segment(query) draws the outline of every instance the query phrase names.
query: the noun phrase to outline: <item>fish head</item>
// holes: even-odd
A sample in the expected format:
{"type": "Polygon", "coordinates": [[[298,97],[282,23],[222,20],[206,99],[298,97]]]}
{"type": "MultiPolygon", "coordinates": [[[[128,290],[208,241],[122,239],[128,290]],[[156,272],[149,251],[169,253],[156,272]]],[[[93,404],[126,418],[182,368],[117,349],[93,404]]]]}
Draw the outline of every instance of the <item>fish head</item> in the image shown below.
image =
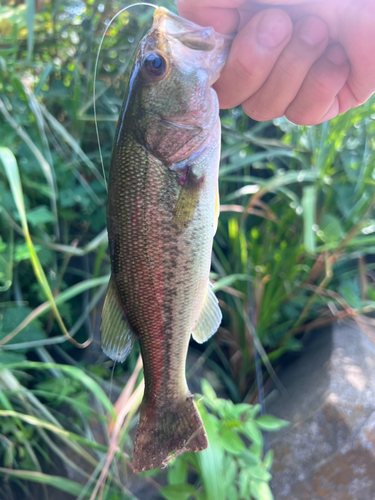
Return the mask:
{"type": "Polygon", "coordinates": [[[218,78],[227,58],[232,38],[215,32],[213,28],[203,28],[174,14],[163,8],[157,8],[154,15],[154,21],[152,27],[142,40],[138,48],[132,77],[130,91],[133,96],[132,100],[137,108],[136,114],[139,118],[137,126],[139,138],[153,153],[167,163],[174,163],[184,160],[196,152],[208,138],[218,120],[219,107],[216,93],[211,87],[218,78]]]}

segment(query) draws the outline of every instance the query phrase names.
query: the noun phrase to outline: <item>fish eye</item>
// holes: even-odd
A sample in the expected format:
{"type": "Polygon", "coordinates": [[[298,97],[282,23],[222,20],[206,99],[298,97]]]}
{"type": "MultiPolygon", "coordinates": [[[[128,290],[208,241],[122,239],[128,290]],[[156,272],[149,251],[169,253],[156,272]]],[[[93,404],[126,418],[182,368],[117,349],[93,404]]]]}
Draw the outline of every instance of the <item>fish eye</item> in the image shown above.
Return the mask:
{"type": "Polygon", "coordinates": [[[144,60],[144,66],[149,76],[159,77],[163,75],[166,71],[167,67],[167,62],[164,57],[157,53],[149,53],[144,60]]]}

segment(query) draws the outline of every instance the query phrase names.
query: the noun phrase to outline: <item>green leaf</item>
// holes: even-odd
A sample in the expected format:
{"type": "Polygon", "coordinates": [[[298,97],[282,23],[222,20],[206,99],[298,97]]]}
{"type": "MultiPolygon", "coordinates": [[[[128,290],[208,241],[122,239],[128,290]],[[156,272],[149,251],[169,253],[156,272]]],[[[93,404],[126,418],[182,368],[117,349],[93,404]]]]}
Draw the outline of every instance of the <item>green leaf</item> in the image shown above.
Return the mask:
{"type": "Polygon", "coordinates": [[[234,406],[231,411],[232,413],[233,418],[239,419],[239,417],[245,413],[250,411],[253,407],[253,406],[248,404],[242,403],[241,403],[234,405],[234,406]]]}
{"type": "Polygon", "coordinates": [[[172,485],[181,484],[187,482],[187,464],[185,460],[182,456],[178,456],[172,463],[168,465],[168,482],[172,485]]]}
{"type": "Polygon", "coordinates": [[[231,483],[228,487],[227,492],[227,500],[238,500],[238,495],[236,487],[232,484],[231,483]]]}
{"type": "Polygon", "coordinates": [[[274,500],[271,490],[268,484],[264,482],[260,482],[253,480],[250,483],[250,487],[251,495],[257,500],[274,500]]]}
{"type": "Polygon", "coordinates": [[[271,469],[273,462],[274,454],[273,450],[269,450],[266,454],[263,461],[263,464],[266,469],[271,469]]]}
{"type": "Polygon", "coordinates": [[[225,450],[232,454],[237,455],[241,453],[241,452],[245,450],[245,446],[243,442],[234,430],[225,429],[219,433],[221,444],[225,450]]]}
{"type": "Polygon", "coordinates": [[[230,485],[234,482],[238,471],[237,470],[236,460],[228,456],[228,457],[230,461],[228,465],[227,460],[226,460],[224,464],[226,473],[225,477],[226,481],[227,484],[230,485]]]}
{"type": "Polygon", "coordinates": [[[207,449],[197,454],[196,456],[200,474],[202,478],[206,496],[206,500],[225,500],[225,473],[223,460],[224,458],[224,453],[217,433],[217,429],[215,423],[217,419],[206,411],[202,403],[198,403],[199,410],[206,429],[209,445],[207,449]]]}
{"type": "Polygon", "coordinates": [[[215,403],[217,399],[216,393],[211,385],[206,379],[202,379],[201,384],[202,392],[204,396],[204,401],[209,407],[214,408],[215,408],[215,403]]]}
{"type": "MultiPolygon", "coordinates": [[[[20,244],[16,245],[16,249],[14,257],[15,262],[20,262],[26,260],[30,260],[32,255],[28,246],[27,243],[23,243],[25,244],[20,244]]],[[[38,253],[41,251],[42,247],[39,245],[35,245],[34,248],[35,252],[38,253]]]]}
{"type": "MultiPolygon", "coordinates": [[[[31,313],[31,309],[23,306],[13,307],[7,309],[4,313],[0,310],[0,320],[2,315],[2,321],[0,321],[0,341],[4,338],[21,322],[31,313]]],[[[46,338],[45,332],[42,330],[40,322],[37,319],[29,323],[18,336],[17,339],[11,339],[8,343],[9,346],[17,342],[26,342],[31,339],[35,340],[41,340],[46,338]]]]}
{"type": "Polygon", "coordinates": [[[32,226],[36,226],[48,223],[56,221],[55,220],[55,218],[51,211],[45,206],[41,205],[36,208],[27,212],[27,219],[32,226]]]}
{"type": "Polygon", "coordinates": [[[159,490],[159,492],[165,499],[170,500],[189,500],[192,496],[195,497],[196,490],[193,486],[188,484],[183,483],[181,484],[176,484],[167,486],[159,490]]]}
{"type": "Polygon", "coordinates": [[[245,451],[240,454],[240,458],[246,463],[246,466],[251,467],[256,466],[260,464],[260,460],[259,457],[250,451],[248,450],[245,451]]]}
{"type": "Polygon", "coordinates": [[[256,423],[252,421],[247,421],[240,432],[244,433],[250,440],[259,445],[263,445],[263,438],[260,430],[256,423]]]}
{"type": "Polygon", "coordinates": [[[249,473],[253,479],[256,479],[262,481],[268,482],[271,478],[271,474],[267,471],[264,469],[262,465],[257,465],[259,466],[249,468],[249,473]]]}
{"type": "Polygon", "coordinates": [[[340,219],[333,214],[325,213],[322,218],[320,225],[320,229],[324,234],[323,238],[325,242],[337,243],[343,239],[345,235],[345,233],[341,225],[340,219]]]}
{"type": "Polygon", "coordinates": [[[248,470],[244,469],[242,469],[239,474],[239,480],[240,498],[243,499],[247,499],[248,497],[248,492],[250,481],[250,476],[248,470]]]}
{"type": "Polygon", "coordinates": [[[8,352],[4,351],[0,351],[0,364],[3,365],[7,365],[9,364],[22,362],[26,359],[24,355],[20,353],[8,352]]]}
{"type": "Polygon", "coordinates": [[[281,429],[290,425],[290,423],[286,421],[270,415],[266,415],[264,416],[258,417],[256,420],[257,425],[263,430],[272,432],[273,431],[277,431],[281,429]]]}

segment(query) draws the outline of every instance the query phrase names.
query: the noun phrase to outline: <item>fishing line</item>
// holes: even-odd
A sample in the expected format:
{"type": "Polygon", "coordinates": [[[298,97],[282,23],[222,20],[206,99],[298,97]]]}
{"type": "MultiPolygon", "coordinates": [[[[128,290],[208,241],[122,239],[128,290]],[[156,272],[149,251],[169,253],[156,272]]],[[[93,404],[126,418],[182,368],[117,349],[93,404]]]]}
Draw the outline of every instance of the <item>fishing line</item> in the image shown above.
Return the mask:
{"type": "Polygon", "coordinates": [[[97,72],[100,54],[103,43],[108,30],[113,22],[120,14],[129,9],[133,7],[140,6],[149,6],[157,10],[158,6],[150,3],[144,2],[138,2],[125,7],[115,14],[108,24],[103,34],[100,42],[95,64],[94,73],[93,99],[94,120],[99,151],[99,152],[102,169],[106,190],[108,191],[107,181],[105,171],[100,142],[100,138],[98,126],[97,122],[96,101],[96,82],[97,72]]]}

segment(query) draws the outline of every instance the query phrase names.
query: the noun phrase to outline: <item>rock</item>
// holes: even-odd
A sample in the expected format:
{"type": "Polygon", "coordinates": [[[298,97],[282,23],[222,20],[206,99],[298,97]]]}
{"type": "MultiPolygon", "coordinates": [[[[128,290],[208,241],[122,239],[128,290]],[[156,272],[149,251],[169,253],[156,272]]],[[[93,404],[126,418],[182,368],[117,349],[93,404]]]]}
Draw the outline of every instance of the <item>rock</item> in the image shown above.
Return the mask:
{"type": "Polygon", "coordinates": [[[313,333],[308,346],[299,359],[286,369],[280,378],[289,396],[278,396],[267,408],[267,412],[290,421],[291,425],[284,430],[271,436],[271,446],[275,452],[273,471],[273,491],[276,500],[375,500],[375,346],[364,333],[353,324],[336,324],[332,329],[313,333]]]}

